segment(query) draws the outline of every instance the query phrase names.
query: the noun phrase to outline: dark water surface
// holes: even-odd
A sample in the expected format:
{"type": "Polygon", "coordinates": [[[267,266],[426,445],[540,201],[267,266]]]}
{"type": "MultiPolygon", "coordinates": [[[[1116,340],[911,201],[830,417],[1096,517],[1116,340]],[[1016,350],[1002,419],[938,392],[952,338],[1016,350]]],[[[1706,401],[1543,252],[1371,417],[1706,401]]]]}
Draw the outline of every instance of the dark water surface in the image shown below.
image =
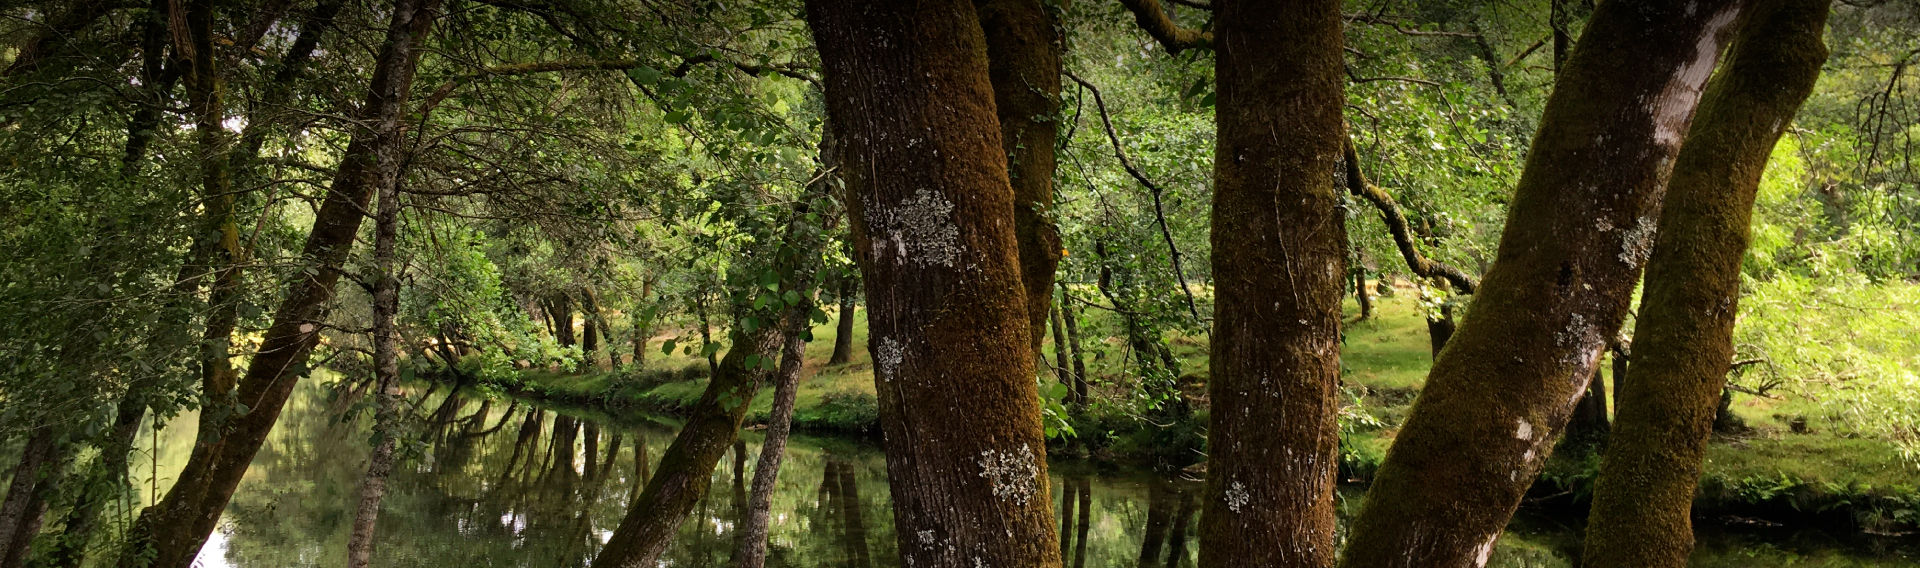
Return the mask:
{"type": "MultiPolygon", "coordinates": [[[[585,565],[608,537],[677,429],[670,421],[627,420],[499,398],[452,396],[417,385],[408,390],[415,407],[408,458],[394,471],[378,526],[376,567],[568,567],[585,565]]],[[[251,468],[197,564],[209,567],[343,566],[357,486],[369,449],[368,419],[342,421],[342,405],[311,379],[301,387],[251,468]]],[[[869,441],[796,435],[789,445],[772,504],[769,567],[889,567],[898,565],[883,454],[869,441]]],[[[1069,567],[1191,567],[1197,556],[1194,529],[1199,513],[1199,483],[1058,461],[1051,466],[1051,485],[1069,567]]],[[[1695,566],[1781,566],[1846,567],[1920,566],[1911,543],[1843,543],[1815,532],[1763,534],[1703,530],[1695,566]]],[[[678,567],[727,566],[761,434],[749,431],[711,475],[711,489],[662,562],[678,567]]],[[[1569,553],[1579,547],[1576,530],[1549,519],[1523,517],[1499,540],[1490,567],[1570,567],[1569,553]]],[[[158,463],[142,459],[134,468],[144,490],[165,486],[184,464],[195,420],[186,415],[153,434],[143,433],[143,445],[159,445],[158,463]]],[[[1358,493],[1341,495],[1343,514],[1358,509],[1358,493]]]]}

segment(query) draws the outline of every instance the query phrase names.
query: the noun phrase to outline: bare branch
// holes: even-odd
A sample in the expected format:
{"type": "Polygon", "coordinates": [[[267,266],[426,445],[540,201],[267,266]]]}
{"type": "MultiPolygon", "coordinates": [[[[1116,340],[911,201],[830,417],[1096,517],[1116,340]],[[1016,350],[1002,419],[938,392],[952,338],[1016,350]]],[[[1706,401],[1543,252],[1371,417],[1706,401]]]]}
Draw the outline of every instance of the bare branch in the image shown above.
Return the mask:
{"type": "Polygon", "coordinates": [[[1354,195],[1366,200],[1379,210],[1398,248],[1411,271],[1422,278],[1442,278],[1462,293],[1471,294],[1477,289],[1478,281],[1458,268],[1426,257],[1420,253],[1414,240],[1409,223],[1390,194],[1368,182],[1360,168],[1354,144],[1349,136],[1344,146],[1347,188],[1354,195]]]}

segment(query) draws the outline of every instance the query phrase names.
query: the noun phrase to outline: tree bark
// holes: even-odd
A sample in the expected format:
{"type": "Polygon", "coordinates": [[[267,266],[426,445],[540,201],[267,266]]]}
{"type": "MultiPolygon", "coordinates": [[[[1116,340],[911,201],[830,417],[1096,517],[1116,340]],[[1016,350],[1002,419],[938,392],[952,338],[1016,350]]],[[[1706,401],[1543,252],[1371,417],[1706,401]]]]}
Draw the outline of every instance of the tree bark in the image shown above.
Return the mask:
{"type": "Polygon", "coordinates": [[[398,234],[399,195],[397,179],[378,187],[378,208],[376,212],[372,302],[376,408],[373,435],[374,445],[361,484],[347,548],[348,568],[367,568],[371,562],[376,523],[386,488],[387,477],[393,469],[399,422],[399,340],[396,323],[399,306],[399,286],[402,268],[396,262],[398,234]]]}
{"type": "Polygon", "coordinates": [[[1074,396],[1070,397],[1074,403],[1078,404],[1077,391],[1074,391],[1074,377],[1068,362],[1068,354],[1063,319],[1060,312],[1062,307],[1057,304],[1049,307],[1050,327],[1055,349],[1054,366],[1054,373],[1058,381],[1063,385],[1067,386],[1074,396]]]}
{"type": "Polygon", "coordinates": [[[1335,182],[1342,160],[1344,85],[1340,3],[1334,0],[1267,4],[1226,0],[1216,3],[1218,102],[1212,240],[1217,306],[1211,349],[1209,461],[1200,526],[1200,566],[1325,567],[1333,564],[1335,520],[1333,495],[1336,467],[1340,327],[1346,279],[1346,240],[1335,182]]]}
{"type": "Polygon", "coordinates": [[[1050,218],[1053,199],[1053,185],[1061,77],[1061,43],[1052,17],[1041,0],[975,0],[986,45],[989,74],[1014,203],[1014,227],[1029,324],[1029,336],[1036,359],[1045,337],[1054,279],[1062,251],[1059,231],[1050,218]]]}
{"type": "Polygon", "coordinates": [[[32,540],[38,533],[47,506],[44,485],[53,476],[60,461],[58,435],[51,426],[41,426],[28,438],[19,461],[13,472],[4,501],[0,501],[0,567],[15,568],[23,562],[32,540]]]}
{"type": "Polygon", "coordinates": [[[779,367],[775,377],[775,390],[766,434],[754,471],[749,498],[747,502],[748,512],[733,559],[736,568],[761,568],[766,564],[766,546],[772,494],[787,444],[805,352],[804,326],[810,325],[809,315],[813,308],[812,300],[805,300],[790,308],[789,325],[779,367]]]}
{"type": "Polygon", "coordinates": [[[1352,529],[1342,566],[1357,568],[1482,566],[1588,383],[1599,357],[1622,323],[1654,232],[1653,223],[1673,160],[1724,39],[1744,4],[1741,0],[1713,0],[1682,5],[1644,0],[1610,0],[1600,4],[1550,97],[1514,197],[1498,254],[1475,296],[1467,319],[1439,355],[1422,392],[1380,470],[1352,529]]]}
{"type": "Polygon", "coordinates": [[[827,109],[834,131],[845,138],[857,263],[861,264],[869,306],[870,341],[901,557],[916,567],[1007,566],[1056,567],[1061,563],[1051,513],[1033,353],[1014,227],[1014,198],[995,116],[985,43],[973,5],[960,0],[859,4],[813,0],[806,7],[825,73],[827,109]]]}
{"type": "Polygon", "coordinates": [[[1061,308],[1066,331],[1067,343],[1072,370],[1076,400],[1083,405],[1089,400],[1089,384],[1079,334],[1077,312],[1073,304],[1067,284],[1063,283],[1059,286],[1061,290],[1061,308]]]}
{"type": "Polygon", "coordinates": [[[1367,277],[1365,269],[1354,271],[1355,296],[1359,312],[1355,322],[1364,321],[1372,317],[1373,308],[1372,303],[1372,296],[1367,288],[1367,277]]]}
{"type": "Polygon", "coordinates": [[[611,330],[603,314],[596,294],[592,287],[582,287],[582,309],[585,322],[583,337],[583,350],[584,356],[580,371],[585,372],[604,369],[598,361],[602,343],[606,345],[606,350],[611,360],[617,358],[613,345],[611,330]]]}
{"type": "Polygon", "coordinates": [[[1647,268],[1646,285],[1636,325],[1632,368],[1626,379],[1615,379],[1619,397],[1618,423],[1607,448],[1590,518],[1583,563],[1595,567],[1683,567],[1693,548],[1690,510],[1717,407],[1734,352],[1732,338],[1740,290],[1742,260],[1750,239],[1750,221],[1758,185],[1774,146],[1814,87],[1828,53],[1821,39],[1830,0],[1761,0],[1740,30],[1727,62],[1706,89],[1697,118],[1678,157],[1647,268]]]}
{"type": "Polygon", "coordinates": [[[352,247],[371,193],[397,176],[403,139],[402,122],[422,41],[431,26],[439,0],[396,0],[385,43],[377,60],[366,103],[361,107],[351,140],[301,253],[308,270],[292,282],[237,390],[239,400],[248,401],[248,408],[199,432],[193,454],[167,497],[141,513],[121,558],[121,565],[179,567],[188,565],[213,528],[252,459],[278,417],[318,338],[324,309],[332,296],[340,268],[352,247]]]}
{"type": "Polygon", "coordinates": [[[853,352],[854,316],[856,309],[854,280],[850,277],[843,277],[839,287],[839,305],[837,317],[836,334],[832,352],[828,361],[828,365],[841,365],[850,362],[853,352]]]}

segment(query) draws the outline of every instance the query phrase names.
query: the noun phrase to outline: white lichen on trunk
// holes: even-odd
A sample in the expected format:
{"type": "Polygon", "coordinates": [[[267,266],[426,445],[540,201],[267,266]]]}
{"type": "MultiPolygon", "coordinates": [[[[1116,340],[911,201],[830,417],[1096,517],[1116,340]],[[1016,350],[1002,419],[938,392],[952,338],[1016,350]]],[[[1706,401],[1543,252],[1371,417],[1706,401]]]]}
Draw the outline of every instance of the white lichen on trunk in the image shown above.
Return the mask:
{"type": "Polygon", "coordinates": [[[1025,506],[1037,492],[1039,471],[1034,453],[1029,445],[1023,444],[1018,450],[1006,451],[982,450],[978,463],[982,470],[979,476],[987,480],[995,497],[1005,500],[1011,500],[1020,505],[1025,506]]]}

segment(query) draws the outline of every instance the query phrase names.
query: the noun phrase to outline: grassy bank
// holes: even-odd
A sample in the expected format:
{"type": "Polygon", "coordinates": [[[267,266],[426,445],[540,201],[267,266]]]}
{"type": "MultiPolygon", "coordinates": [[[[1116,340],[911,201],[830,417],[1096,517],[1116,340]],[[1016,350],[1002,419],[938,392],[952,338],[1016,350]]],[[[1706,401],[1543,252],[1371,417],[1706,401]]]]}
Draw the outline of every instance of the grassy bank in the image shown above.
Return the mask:
{"type": "MultiPolygon", "coordinates": [[[[1731,410],[1751,427],[1745,433],[1717,436],[1710,446],[1696,510],[1741,522],[1757,519],[1846,525],[1873,532],[1896,532],[1920,527],[1920,472],[1892,441],[1858,433],[1815,411],[1819,392],[1737,397],[1731,410]]],[[[1207,367],[1205,338],[1170,335],[1167,340],[1182,367],[1182,387],[1194,402],[1194,412],[1171,426],[1164,416],[1141,417],[1128,400],[1130,380],[1125,343],[1115,336],[1121,326],[1108,314],[1090,310],[1082,317],[1087,365],[1096,387],[1094,405],[1074,422],[1079,434],[1068,446],[1097,460],[1179,467],[1198,459],[1207,407],[1204,395],[1207,367]]],[[[1374,317],[1346,326],[1343,389],[1348,396],[1350,420],[1343,420],[1342,478],[1363,484],[1384,456],[1420,389],[1430,364],[1429,342],[1421,309],[1412,290],[1399,290],[1395,297],[1377,299],[1374,317]]],[[[696,402],[705,388],[706,360],[677,352],[663,357],[655,349],[645,369],[581,374],[529,370],[490,386],[514,393],[581,404],[675,414],[696,402]]],[[[826,366],[835,337],[833,325],[819,325],[810,344],[796,407],[795,427],[803,431],[872,434],[877,426],[872,370],[865,347],[865,321],[856,321],[852,362],[826,366]]],[[[1599,457],[1588,452],[1562,451],[1554,456],[1534,489],[1534,498],[1583,506],[1599,469],[1599,457]]],[[[763,390],[749,413],[749,422],[763,423],[771,404],[771,390],[763,390]]]]}

